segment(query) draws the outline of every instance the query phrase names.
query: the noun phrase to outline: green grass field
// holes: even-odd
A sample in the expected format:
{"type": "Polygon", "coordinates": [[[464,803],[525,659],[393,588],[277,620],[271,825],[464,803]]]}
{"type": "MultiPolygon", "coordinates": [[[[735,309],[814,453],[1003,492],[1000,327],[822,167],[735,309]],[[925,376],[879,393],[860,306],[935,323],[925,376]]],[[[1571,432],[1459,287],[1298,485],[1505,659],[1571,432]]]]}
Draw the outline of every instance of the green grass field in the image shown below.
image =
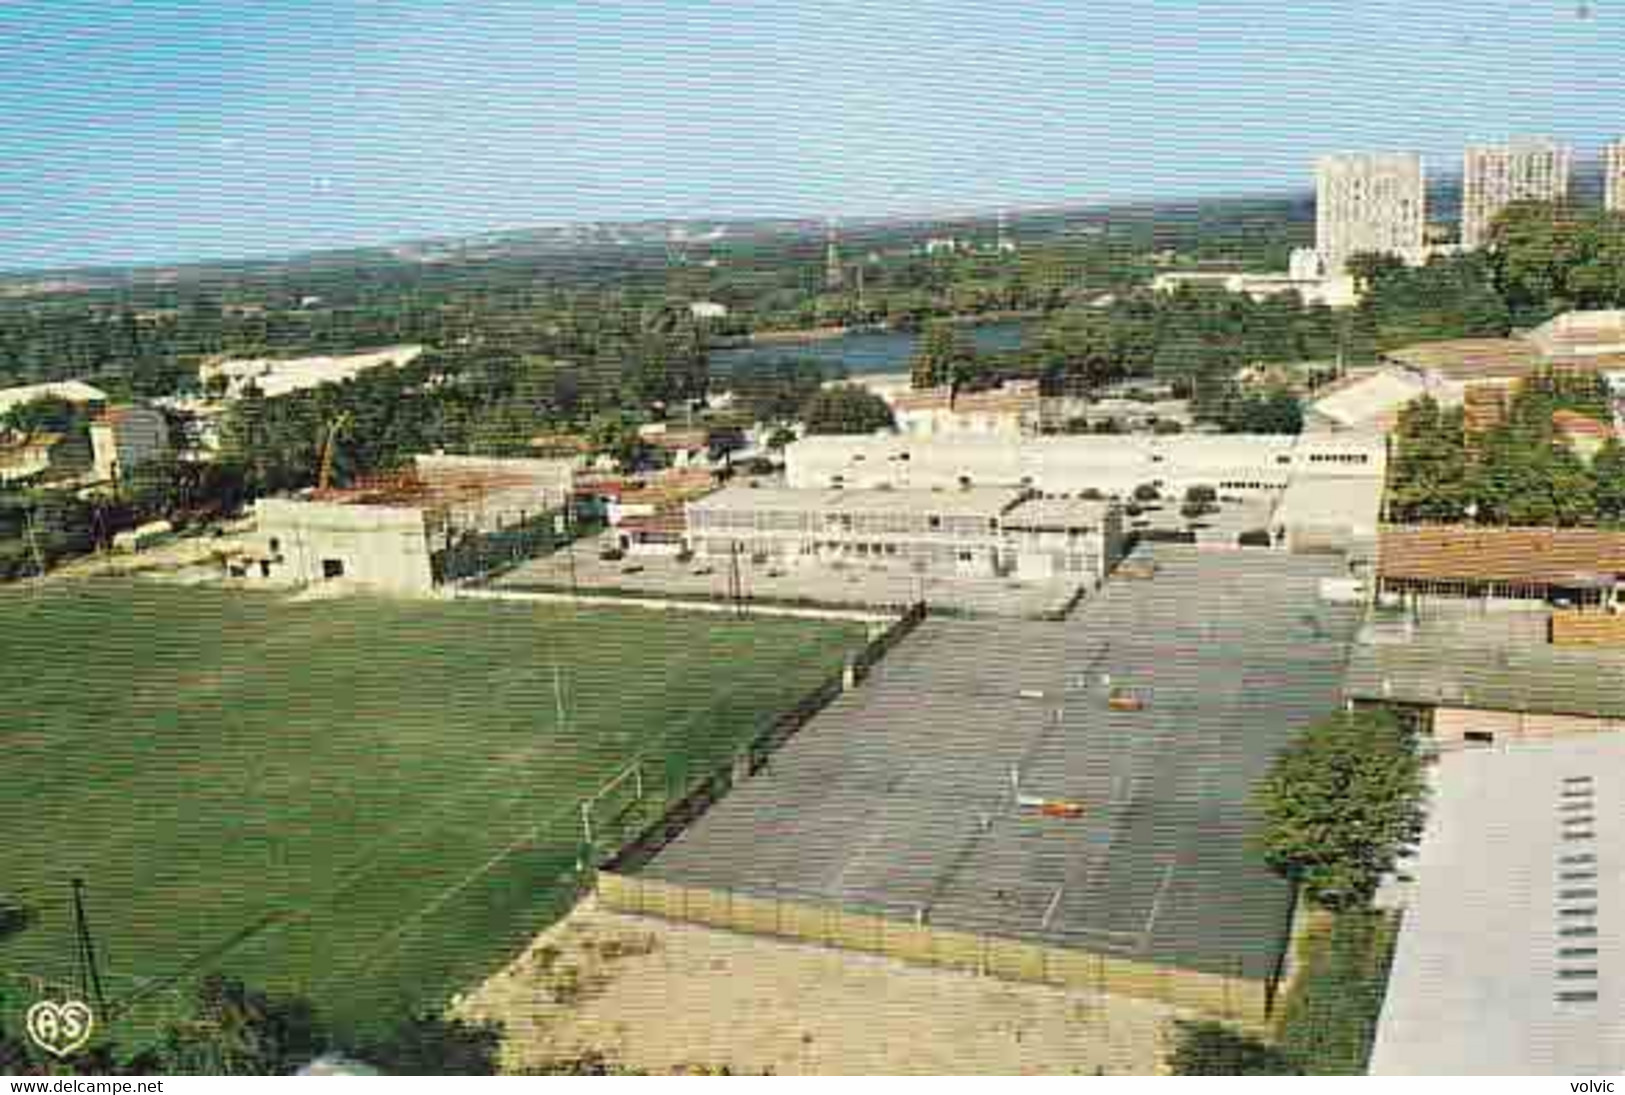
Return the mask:
{"type": "MultiPolygon", "coordinates": [[[[265,920],[209,966],[270,989],[306,995],[341,1029],[371,1029],[403,1007],[437,1002],[495,968],[573,899],[581,835],[577,801],[641,754],[651,799],[723,762],[741,741],[827,676],[863,638],[857,625],[485,602],[398,603],[358,600],[289,604],[270,597],[140,584],[78,584],[0,591],[0,835],[0,889],[33,910],[35,923],[0,944],[0,992],[19,1003],[19,973],[68,980],[73,972],[67,880],[81,874],[111,996],[126,994],[265,920]]],[[[175,1004],[175,992],[159,992],[128,1013],[125,1029],[138,1036],[175,1004]]]]}

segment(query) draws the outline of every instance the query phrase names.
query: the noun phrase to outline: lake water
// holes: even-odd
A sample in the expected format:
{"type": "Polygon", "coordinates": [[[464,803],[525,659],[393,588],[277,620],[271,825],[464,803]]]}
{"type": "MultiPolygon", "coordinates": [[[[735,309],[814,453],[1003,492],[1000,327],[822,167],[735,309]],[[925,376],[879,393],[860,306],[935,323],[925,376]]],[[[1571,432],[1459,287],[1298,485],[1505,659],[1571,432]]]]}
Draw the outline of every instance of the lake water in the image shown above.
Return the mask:
{"type": "MultiPolygon", "coordinates": [[[[777,342],[713,350],[709,356],[712,372],[719,375],[749,368],[753,365],[783,359],[812,359],[831,365],[843,365],[852,376],[905,372],[921,336],[916,332],[881,331],[853,333],[831,338],[777,342]]],[[[1018,348],[1031,325],[1027,322],[1012,320],[962,327],[978,350],[992,352],[1018,348]]]]}

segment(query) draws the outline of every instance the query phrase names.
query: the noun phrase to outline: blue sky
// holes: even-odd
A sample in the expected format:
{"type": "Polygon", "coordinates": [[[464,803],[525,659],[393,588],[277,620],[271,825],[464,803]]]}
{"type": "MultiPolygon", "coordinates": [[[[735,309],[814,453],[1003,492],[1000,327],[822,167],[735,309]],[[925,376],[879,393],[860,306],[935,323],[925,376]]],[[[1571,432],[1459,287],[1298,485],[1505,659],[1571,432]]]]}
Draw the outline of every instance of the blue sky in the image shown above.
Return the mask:
{"type": "Polygon", "coordinates": [[[267,254],[562,221],[677,216],[874,214],[1219,194],[1307,185],[1314,155],[1341,149],[1418,149],[1439,169],[1454,166],[1464,142],[1538,131],[1574,141],[1585,155],[1625,130],[1625,0],[1591,0],[1584,20],[1577,0],[1230,0],[735,2],[304,2],[300,0],[10,0],[0,5],[0,269],[267,254]]]}

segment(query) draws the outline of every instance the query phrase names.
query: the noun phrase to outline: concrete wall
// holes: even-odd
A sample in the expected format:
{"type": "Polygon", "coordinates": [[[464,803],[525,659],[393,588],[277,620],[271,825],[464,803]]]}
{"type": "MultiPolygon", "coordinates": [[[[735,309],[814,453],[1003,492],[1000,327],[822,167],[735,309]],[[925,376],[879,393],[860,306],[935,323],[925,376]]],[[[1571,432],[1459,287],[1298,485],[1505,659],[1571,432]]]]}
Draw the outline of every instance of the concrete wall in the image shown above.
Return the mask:
{"type": "Polygon", "coordinates": [[[1265,983],[1127,959],[1094,951],[940,927],[855,910],[685,886],[641,876],[600,871],[597,882],[598,901],[611,910],[817,944],[997,977],[1158,1001],[1257,1028],[1266,1022],[1268,1003],[1265,983]]]}
{"type": "Polygon", "coordinates": [[[1484,741],[1477,735],[1487,735],[1497,745],[1515,741],[1544,739],[1578,734],[1597,733],[1625,730],[1625,720],[1612,720],[1592,717],[1439,707],[1433,713],[1433,738],[1441,746],[1454,746],[1484,741]]]}
{"type": "Polygon", "coordinates": [[[341,580],[350,585],[397,593],[421,594],[431,591],[433,584],[430,551],[423,512],[415,508],[336,504],[301,500],[267,498],[257,502],[256,555],[248,561],[247,579],[282,585],[312,585],[334,580],[328,573],[334,566],[342,570],[341,580]]]}
{"type": "Polygon", "coordinates": [[[514,458],[510,459],[435,454],[414,456],[414,470],[431,492],[445,491],[456,499],[448,507],[447,519],[458,532],[491,532],[535,519],[539,514],[564,507],[574,486],[575,462],[568,460],[514,458]]]}
{"type": "Polygon", "coordinates": [[[1551,642],[1557,646],[1625,646],[1625,614],[1565,611],[1556,611],[1551,618],[1551,642]]]}
{"type": "Polygon", "coordinates": [[[110,480],[127,476],[139,465],[162,455],[168,448],[168,427],[164,416],[158,411],[143,407],[122,407],[115,410],[116,417],[93,422],[90,427],[95,476],[100,480],[110,480]]]}

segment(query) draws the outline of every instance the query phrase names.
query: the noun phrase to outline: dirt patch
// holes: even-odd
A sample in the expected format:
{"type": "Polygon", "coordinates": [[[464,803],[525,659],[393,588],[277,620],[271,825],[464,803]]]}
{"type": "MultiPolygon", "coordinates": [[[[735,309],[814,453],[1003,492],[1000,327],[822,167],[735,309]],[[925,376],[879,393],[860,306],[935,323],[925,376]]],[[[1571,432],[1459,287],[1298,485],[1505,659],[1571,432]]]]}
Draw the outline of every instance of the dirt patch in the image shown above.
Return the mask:
{"type": "Polygon", "coordinates": [[[607,912],[588,902],[534,941],[526,953],[456,1004],[459,1014],[504,1023],[506,1067],[520,1069],[596,1051],[627,1067],[656,1072],[724,1067],[736,1073],[819,1074],[1144,1074],[1158,1071],[1169,1021],[1182,1013],[1158,1003],[1006,981],[866,955],[607,912]]]}

